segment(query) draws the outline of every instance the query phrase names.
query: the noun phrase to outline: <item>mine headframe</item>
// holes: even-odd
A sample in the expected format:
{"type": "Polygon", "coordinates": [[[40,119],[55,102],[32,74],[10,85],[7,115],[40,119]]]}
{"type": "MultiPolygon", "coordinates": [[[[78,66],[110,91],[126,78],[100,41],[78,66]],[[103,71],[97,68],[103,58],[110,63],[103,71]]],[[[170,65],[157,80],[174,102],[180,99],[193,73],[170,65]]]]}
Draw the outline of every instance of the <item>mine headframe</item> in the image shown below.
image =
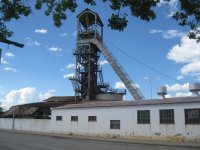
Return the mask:
{"type": "Polygon", "coordinates": [[[74,53],[76,60],[76,67],[75,76],[71,77],[70,79],[72,82],[75,92],[76,100],[95,100],[98,94],[104,94],[108,93],[117,94],[125,94],[126,90],[116,90],[110,87],[109,84],[105,83],[103,79],[102,70],[99,64],[99,60],[100,54],[103,54],[106,59],[121,80],[129,91],[135,100],[139,100],[144,99],[142,94],[137,87],[133,82],[114,56],[109,50],[103,42],[103,24],[98,14],[88,9],[83,10],[77,17],[77,42],[76,49],[74,53]]]}
{"type": "Polygon", "coordinates": [[[105,83],[103,79],[102,69],[100,66],[99,60],[101,52],[99,50],[96,45],[90,42],[85,42],[85,40],[94,38],[101,42],[103,41],[103,24],[98,14],[88,9],[85,9],[84,11],[77,16],[77,42],[76,49],[74,53],[74,54],[76,58],[76,63],[75,76],[69,78],[72,82],[74,89],[76,100],[94,100],[96,99],[96,95],[99,94],[107,93],[112,91],[108,83],[105,83]]]}

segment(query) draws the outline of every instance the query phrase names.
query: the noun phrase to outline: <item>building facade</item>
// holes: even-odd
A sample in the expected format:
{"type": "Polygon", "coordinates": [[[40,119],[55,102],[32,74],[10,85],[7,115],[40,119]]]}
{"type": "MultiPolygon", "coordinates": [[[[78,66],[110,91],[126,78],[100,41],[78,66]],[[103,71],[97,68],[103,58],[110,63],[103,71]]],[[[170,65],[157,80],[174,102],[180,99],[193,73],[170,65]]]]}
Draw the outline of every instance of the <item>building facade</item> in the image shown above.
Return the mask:
{"type": "Polygon", "coordinates": [[[81,135],[90,135],[116,137],[129,137],[127,138],[136,137],[165,138],[175,140],[191,139],[195,141],[200,139],[200,97],[188,97],[186,98],[173,98],[161,100],[128,101],[114,101],[100,102],[96,101],[90,102],[85,102],[77,104],[72,104],[59,107],[53,109],[52,112],[51,124],[52,126],[53,132],[60,133],[72,134],[81,135]]]}
{"type": "Polygon", "coordinates": [[[183,98],[172,98],[160,100],[127,101],[89,101],[65,105],[58,107],[52,109],[51,119],[16,118],[0,118],[0,129],[23,130],[23,131],[40,132],[80,135],[88,135],[104,137],[108,137],[137,138],[148,138],[168,140],[189,140],[197,142],[200,142],[200,97],[187,97],[183,98]]]}

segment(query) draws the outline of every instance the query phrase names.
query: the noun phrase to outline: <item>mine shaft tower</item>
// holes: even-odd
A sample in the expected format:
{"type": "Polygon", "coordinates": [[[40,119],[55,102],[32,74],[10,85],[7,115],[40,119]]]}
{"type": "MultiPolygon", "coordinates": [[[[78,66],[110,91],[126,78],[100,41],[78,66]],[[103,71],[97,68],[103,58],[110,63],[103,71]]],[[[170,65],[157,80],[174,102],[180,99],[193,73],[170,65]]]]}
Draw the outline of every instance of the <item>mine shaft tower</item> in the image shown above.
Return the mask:
{"type": "Polygon", "coordinates": [[[101,53],[102,53],[122,81],[135,99],[139,100],[144,98],[137,87],[133,83],[114,57],[108,50],[103,41],[103,24],[98,14],[88,9],[83,10],[77,17],[77,42],[76,49],[74,53],[76,59],[76,63],[75,76],[69,78],[72,82],[74,88],[76,100],[95,100],[99,94],[125,94],[126,90],[120,90],[111,88],[108,83],[105,83],[103,79],[102,70],[99,63],[99,58],[101,53]]]}

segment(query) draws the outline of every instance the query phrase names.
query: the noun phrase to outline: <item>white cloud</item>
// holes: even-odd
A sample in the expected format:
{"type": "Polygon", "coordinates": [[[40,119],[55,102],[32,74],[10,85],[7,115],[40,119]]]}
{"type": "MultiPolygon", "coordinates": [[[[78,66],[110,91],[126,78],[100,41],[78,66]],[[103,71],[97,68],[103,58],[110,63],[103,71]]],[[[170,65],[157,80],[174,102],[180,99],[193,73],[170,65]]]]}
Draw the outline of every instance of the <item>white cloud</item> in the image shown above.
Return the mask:
{"type": "Polygon", "coordinates": [[[28,46],[40,46],[40,43],[38,41],[34,41],[34,40],[28,37],[25,38],[26,44],[28,46]]]}
{"type": "Polygon", "coordinates": [[[186,83],[182,85],[180,84],[176,84],[169,86],[168,84],[164,86],[168,87],[167,88],[167,91],[173,91],[171,92],[180,91],[189,91],[189,83],[186,83]]]}
{"type": "Polygon", "coordinates": [[[160,4],[163,5],[167,4],[171,6],[177,6],[178,2],[178,0],[172,0],[168,1],[164,0],[160,0],[160,4]]]}
{"type": "Polygon", "coordinates": [[[36,29],[34,32],[36,33],[45,34],[48,32],[46,29],[36,29]]]}
{"type": "MultiPolygon", "coordinates": [[[[126,87],[123,82],[120,81],[115,83],[115,88],[120,89],[126,89],[126,87]]],[[[135,87],[140,88],[140,85],[136,83],[136,84],[132,86],[137,86],[135,87]]]]}
{"type": "Polygon", "coordinates": [[[160,0],[160,2],[156,5],[159,7],[160,7],[167,4],[168,2],[165,0],[160,0]]]}
{"type": "Polygon", "coordinates": [[[181,72],[183,75],[194,74],[192,75],[196,74],[200,74],[200,60],[198,61],[197,61],[190,63],[186,65],[181,68],[181,72]]]}
{"type": "Polygon", "coordinates": [[[34,41],[34,45],[39,46],[40,46],[40,43],[36,41],[34,41]]]}
{"type": "Polygon", "coordinates": [[[30,41],[25,44],[28,46],[40,46],[40,43],[36,41],[32,42],[33,41],[30,41]]]}
{"type": "Polygon", "coordinates": [[[65,67],[68,69],[75,69],[76,67],[76,65],[72,63],[69,64],[65,67]]]}
{"type": "Polygon", "coordinates": [[[2,58],[1,59],[1,63],[4,64],[9,64],[7,61],[2,58]]]}
{"type": "Polygon", "coordinates": [[[170,39],[178,37],[181,37],[185,35],[186,34],[182,32],[178,32],[177,30],[168,30],[162,33],[163,38],[170,39]]]}
{"type": "Polygon", "coordinates": [[[169,94],[166,94],[165,97],[167,98],[171,98],[173,97],[169,94]]]}
{"type": "Polygon", "coordinates": [[[170,49],[167,55],[167,58],[176,62],[177,63],[181,63],[185,65],[181,68],[181,71],[182,75],[186,75],[193,74],[199,75],[200,73],[200,44],[196,42],[196,40],[189,39],[187,36],[183,36],[181,39],[180,44],[178,44],[172,47],[172,49],[170,49]]]}
{"type": "Polygon", "coordinates": [[[180,80],[184,78],[184,76],[180,75],[179,75],[175,78],[178,80],[180,80]]]}
{"type": "Polygon", "coordinates": [[[39,99],[38,92],[37,94],[36,88],[30,87],[25,87],[27,88],[23,88],[18,90],[13,90],[9,92],[6,96],[4,102],[3,100],[3,104],[4,104],[6,108],[8,108],[14,105],[22,104],[27,103],[38,101],[39,99]]]}
{"type": "Polygon", "coordinates": [[[169,92],[167,95],[165,95],[166,98],[179,97],[185,97],[192,96],[192,94],[193,93],[189,92],[189,83],[185,83],[185,84],[180,85],[182,84],[176,84],[169,86],[171,85],[164,85],[167,87],[167,91],[169,92]],[[171,93],[170,92],[175,92],[175,94],[171,93]]]}
{"type": "Polygon", "coordinates": [[[16,74],[17,70],[15,68],[9,67],[5,67],[4,70],[6,71],[15,72],[16,74]]]}
{"type": "Polygon", "coordinates": [[[162,37],[166,39],[170,39],[184,36],[185,34],[185,33],[177,31],[178,30],[166,30],[168,31],[156,30],[154,29],[149,31],[151,32],[149,33],[153,34],[157,33],[161,34],[162,37]]]}
{"type": "Polygon", "coordinates": [[[10,52],[8,52],[6,53],[5,54],[6,57],[14,58],[16,56],[12,53],[10,52]]]}
{"type": "Polygon", "coordinates": [[[43,100],[49,97],[53,96],[53,92],[55,92],[55,89],[54,91],[50,90],[43,94],[39,93],[35,87],[24,87],[26,88],[22,88],[17,90],[12,90],[7,94],[3,100],[1,100],[3,106],[8,109],[10,107],[14,105],[16,105],[28,103],[38,102],[43,100]]]}
{"type": "Polygon", "coordinates": [[[61,33],[60,36],[63,37],[69,36],[68,33],[61,33]]]}
{"type": "Polygon", "coordinates": [[[49,50],[54,52],[58,51],[62,51],[62,49],[58,47],[50,47],[49,50]]]}
{"type": "Polygon", "coordinates": [[[157,33],[162,33],[164,31],[160,30],[157,30],[154,29],[150,30],[151,35],[152,34],[157,33]]]}
{"type": "Polygon", "coordinates": [[[190,62],[199,61],[200,59],[200,44],[199,44],[194,40],[190,39],[186,36],[185,36],[181,38],[180,44],[175,45],[172,49],[171,48],[168,54],[167,53],[167,58],[173,60],[178,63],[186,63],[190,62]]]}
{"type": "Polygon", "coordinates": [[[56,91],[54,90],[48,90],[47,92],[43,94],[39,94],[40,100],[43,100],[48,99],[48,98],[53,96],[55,94],[52,94],[56,91]]]}
{"type": "Polygon", "coordinates": [[[179,1],[177,0],[172,0],[168,1],[164,0],[160,0],[160,2],[156,5],[159,7],[167,6],[169,10],[168,15],[167,13],[167,17],[173,17],[171,16],[175,13],[173,12],[176,12],[178,4],[179,4],[179,1]]]}
{"type": "Polygon", "coordinates": [[[192,93],[191,92],[185,93],[178,92],[180,93],[176,93],[175,97],[185,97],[192,96],[192,93]]]}
{"type": "Polygon", "coordinates": [[[102,61],[100,61],[99,64],[102,65],[108,64],[108,61],[106,60],[102,61]]]}
{"type": "Polygon", "coordinates": [[[120,89],[126,89],[126,88],[123,82],[116,82],[115,84],[115,88],[120,89]]]}
{"type": "Polygon", "coordinates": [[[74,77],[76,75],[73,73],[69,73],[71,74],[66,74],[62,76],[66,79],[67,78],[68,79],[70,77],[74,77]]]}

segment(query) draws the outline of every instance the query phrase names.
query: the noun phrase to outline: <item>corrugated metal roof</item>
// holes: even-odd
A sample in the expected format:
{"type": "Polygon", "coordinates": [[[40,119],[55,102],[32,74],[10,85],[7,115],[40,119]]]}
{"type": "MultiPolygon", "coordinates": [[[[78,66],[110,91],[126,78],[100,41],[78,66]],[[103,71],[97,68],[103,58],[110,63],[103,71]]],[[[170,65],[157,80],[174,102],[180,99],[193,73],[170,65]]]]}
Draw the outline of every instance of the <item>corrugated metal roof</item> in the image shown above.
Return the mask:
{"type": "Polygon", "coordinates": [[[64,102],[71,101],[75,101],[75,96],[53,96],[49,98],[44,100],[46,102],[64,102]]]}
{"type": "Polygon", "coordinates": [[[42,109],[47,108],[45,109],[50,108],[57,107],[69,104],[79,103],[75,101],[67,101],[65,102],[40,102],[32,103],[24,104],[13,106],[6,112],[4,114],[0,115],[0,117],[12,116],[14,109],[15,107],[15,115],[20,115],[29,114],[29,115],[33,113],[35,112],[31,110],[34,109],[36,110],[40,108],[44,108],[42,109]]]}
{"type": "Polygon", "coordinates": [[[57,109],[65,109],[80,108],[84,108],[101,107],[114,107],[129,106],[133,106],[150,105],[156,105],[173,104],[188,103],[192,103],[199,102],[200,104],[200,97],[178,97],[180,98],[175,98],[157,99],[148,100],[134,101],[89,101],[83,102],[76,104],[69,104],[62,106],[54,108],[57,109]]]}

